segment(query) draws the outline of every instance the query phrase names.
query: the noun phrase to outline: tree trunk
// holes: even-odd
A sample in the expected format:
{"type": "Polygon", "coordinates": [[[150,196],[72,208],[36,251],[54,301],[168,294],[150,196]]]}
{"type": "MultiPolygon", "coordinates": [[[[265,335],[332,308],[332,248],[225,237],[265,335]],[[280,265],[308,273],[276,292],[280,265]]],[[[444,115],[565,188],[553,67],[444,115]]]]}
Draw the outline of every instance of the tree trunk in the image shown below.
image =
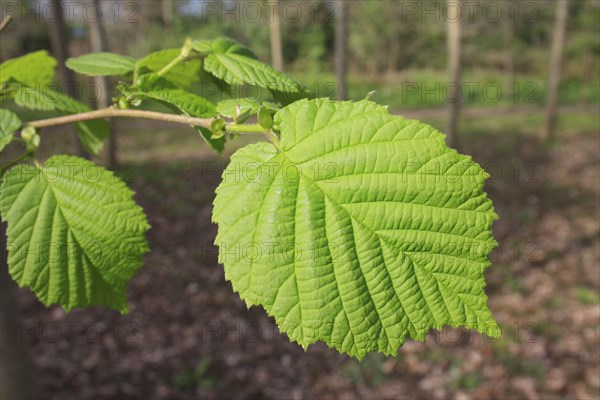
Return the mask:
{"type": "Polygon", "coordinates": [[[388,50],[389,52],[387,59],[388,59],[387,70],[389,75],[391,76],[398,71],[398,59],[400,58],[401,46],[400,41],[396,35],[390,39],[389,48],[388,50]]]}
{"type": "MultiPolygon", "coordinates": [[[[461,24],[460,15],[448,15],[446,24],[447,26],[447,41],[448,61],[449,85],[447,93],[448,97],[448,117],[446,133],[448,145],[452,147],[457,148],[459,144],[458,135],[458,123],[460,118],[461,98],[461,92],[460,88],[461,82],[461,24]]],[[[452,8],[460,8],[460,2],[453,0],[449,0],[447,3],[452,4],[452,8]]]]}
{"type": "Polygon", "coordinates": [[[580,107],[587,112],[590,108],[590,88],[593,87],[594,72],[593,67],[593,59],[591,54],[592,50],[589,47],[584,50],[582,65],[582,72],[583,74],[582,79],[583,89],[583,93],[580,99],[580,107]]]}
{"type": "Polygon", "coordinates": [[[336,73],[338,88],[338,99],[342,100],[346,100],[347,96],[347,39],[348,31],[347,26],[348,22],[347,13],[347,2],[343,0],[337,0],[338,14],[338,20],[335,35],[335,49],[336,69],[336,73]]]}
{"type": "Polygon", "coordinates": [[[15,294],[16,286],[8,274],[7,254],[6,225],[2,223],[0,231],[1,258],[0,263],[0,320],[2,337],[0,343],[0,399],[30,399],[37,398],[37,392],[34,379],[34,375],[28,347],[23,334],[23,326],[15,294]]]}
{"type": "Polygon", "coordinates": [[[171,28],[173,23],[173,0],[161,0],[162,10],[162,22],[164,27],[167,28],[171,28]]]}
{"type": "Polygon", "coordinates": [[[283,71],[283,60],[282,45],[280,15],[279,1],[276,1],[272,10],[269,23],[271,52],[272,64],[275,69],[279,71],[283,71]]]}
{"type": "Polygon", "coordinates": [[[510,11],[510,8],[512,4],[511,2],[507,2],[508,7],[505,18],[503,28],[504,56],[504,71],[509,81],[508,87],[515,84],[515,76],[514,53],[513,47],[514,35],[514,25],[513,16],[510,11]]]}
{"type": "MultiPolygon", "coordinates": [[[[68,31],[64,22],[64,11],[60,0],[50,0],[51,6],[47,9],[57,14],[48,17],[49,23],[49,28],[51,44],[54,56],[57,60],[57,69],[60,79],[65,86],[68,95],[78,100],[79,95],[76,89],[76,82],[74,72],[67,68],[65,63],[69,55],[68,47],[69,41],[69,36],[68,31]]],[[[83,147],[77,135],[75,135],[78,154],[82,157],[89,158],[89,156],[83,147]]]]}
{"type": "Polygon", "coordinates": [[[557,109],[558,103],[558,94],[565,42],[565,36],[568,13],[568,2],[565,0],[557,0],[556,5],[555,20],[554,24],[549,75],[548,94],[546,111],[545,134],[547,141],[554,141],[556,137],[557,109]]]}
{"type": "MultiPolygon", "coordinates": [[[[92,52],[98,52],[107,51],[106,37],[101,18],[96,21],[89,21],[88,25],[89,29],[89,33],[90,47],[92,52]]],[[[95,86],[98,91],[98,96],[95,100],[98,108],[104,108],[110,106],[111,100],[109,83],[107,77],[103,76],[97,76],[93,78],[95,86]]],[[[115,170],[118,162],[116,155],[117,149],[117,141],[116,132],[114,128],[114,121],[111,121],[110,128],[110,135],[108,140],[107,159],[108,168],[115,170]]],[[[101,5],[99,0],[91,0],[98,10],[101,5]]]]}

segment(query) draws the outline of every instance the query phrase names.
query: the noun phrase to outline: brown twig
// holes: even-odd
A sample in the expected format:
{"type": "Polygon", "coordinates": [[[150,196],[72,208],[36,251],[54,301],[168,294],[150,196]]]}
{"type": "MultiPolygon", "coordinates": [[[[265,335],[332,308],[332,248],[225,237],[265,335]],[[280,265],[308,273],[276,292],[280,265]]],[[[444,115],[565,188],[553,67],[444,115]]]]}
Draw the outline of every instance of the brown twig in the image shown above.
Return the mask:
{"type": "Polygon", "coordinates": [[[118,109],[111,107],[107,108],[76,114],[46,119],[28,122],[24,124],[36,128],[42,128],[102,118],[126,117],[133,118],[140,118],[164,121],[204,127],[210,129],[212,118],[207,119],[203,118],[190,117],[181,115],[169,114],[158,112],[140,110],[124,109],[118,109]]]}

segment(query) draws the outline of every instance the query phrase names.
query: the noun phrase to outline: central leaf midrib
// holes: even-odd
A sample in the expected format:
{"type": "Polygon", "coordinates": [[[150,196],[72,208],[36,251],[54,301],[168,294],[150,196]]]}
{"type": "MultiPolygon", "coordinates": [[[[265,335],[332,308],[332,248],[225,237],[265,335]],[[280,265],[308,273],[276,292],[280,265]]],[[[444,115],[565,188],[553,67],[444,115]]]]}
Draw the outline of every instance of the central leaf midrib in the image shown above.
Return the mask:
{"type": "MultiPolygon", "coordinates": [[[[71,212],[76,213],[81,216],[82,215],[78,212],[63,205],[54,191],[54,190],[50,181],[48,181],[47,186],[50,190],[56,202],[56,207],[60,212],[63,218],[67,224],[67,228],[71,233],[75,241],[79,246],[83,255],[89,260],[90,264],[94,269],[98,271],[98,275],[104,279],[104,275],[99,272],[103,271],[98,267],[96,263],[92,261],[93,259],[88,253],[89,249],[86,248],[80,238],[76,228],[77,224],[73,224],[67,216],[63,209],[67,209],[71,212]]],[[[104,245],[110,244],[110,242],[107,242],[105,238],[98,236],[97,239],[104,245]]],[[[120,218],[117,213],[114,216],[117,221],[120,218]]],[[[97,206],[99,207],[105,208],[99,205],[97,206]]],[[[88,199],[83,201],[89,201],[88,199]]]]}
{"type": "MultiPolygon", "coordinates": [[[[329,194],[316,184],[316,182],[304,174],[300,168],[299,173],[302,178],[313,184],[323,195],[329,201],[345,213],[349,218],[362,226],[380,240],[386,240],[379,236],[376,231],[367,226],[361,221],[348,212],[343,206],[333,199],[331,198],[329,194]]],[[[360,271],[368,291],[369,297],[378,316],[381,324],[382,329],[385,333],[387,335],[383,321],[379,314],[379,310],[374,298],[372,296],[368,287],[367,278],[359,265],[360,271]]],[[[284,151],[280,151],[287,162],[294,163],[287,156],[284,151]]],[[[386,273],[391,281],[393,281],[393,279],[386,266],[386,273]]],[[[399,304],[402,304],[402,300],[398,297],[399,304]]],[[[357,256],[357,261],[360,265],[360,261],[357,256]]],[[[351,325],[349,318],[348,320],[349,326],[351,325]]],[[[394,289],[394,294],[395,292],[397,297],[398,295],[394,289]]],[[[387,342],[390,343],[389,336],[387,342]]],[[[354,229],[353,231],[353,238],[354,236],[354,229]]],[[[296,163],[291,165],[297,165],[296,163]]],[[[298,181],[298,187],[299,185],[299,179],[298,181]]],[[[325,225],[327,224],[325,220],[325,225]]],[[[407,314],[405,310],[403,311],[407,314]]]]}

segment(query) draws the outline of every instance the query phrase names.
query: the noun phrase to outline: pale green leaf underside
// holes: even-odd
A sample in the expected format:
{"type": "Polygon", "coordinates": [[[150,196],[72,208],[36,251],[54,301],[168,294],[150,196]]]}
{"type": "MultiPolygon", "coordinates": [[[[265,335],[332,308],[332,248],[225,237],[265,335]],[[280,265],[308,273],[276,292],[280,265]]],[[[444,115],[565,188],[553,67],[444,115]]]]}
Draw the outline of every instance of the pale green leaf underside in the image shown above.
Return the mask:
{"type": "Polygon", "coordinates": [[[92,53],[73,58],[69,58],[66,62],[67,67],[79,73],[91,76],[100,76],[123,75],[133,71],[135,67],[136,60],[131,57],[113,53],[103,52],[96,53],[92,53]]]}
{"type": "Polygon", "coordinates": [[[262,305],[276,320],[281,330],[304,347],[319,340],[340,351],[361,358],[371,350],[393,355],[408,337],[422,341],[430,328],[441,329],[444,325],[469,327],[494,336],[498,334],[498,327],[487,305],[483,272],[489,264],[487,256],[496,243],[489,228],[496,217],[491,202],[483,191],[483,183],[487,175],[470,157],[460,155],[445,145],[444,136],[426,124],[390,115],[385,108],[368,101],[352,103],[318,99],[299,101],[279,111],[275,117],[275,128],[281,132],[281,152],[269,143],[250,144],[233,155],[215,199],[213,217],[218,226],[217,243],[226,277],[248,305],[262,305]]]}
{"type": "Polygon", "coordinates": [[[133,192],[120,180],[110,172],[87,160],[68,156],[54,156],[45,163],[43,168],[29,165],[19,165],[5,174],[0,190],[0,210],[3,220],[8,223],[7,233],[9,273],[21,287],[29,287],[45,305],[60,304],[67,310],[92,305],[105,305],[123,312],[127,311],[125,292],[127,283],[141,265],[143,253],[148,249],[145,233],[149,227],[142,209],[132,200],[133,192]]]}

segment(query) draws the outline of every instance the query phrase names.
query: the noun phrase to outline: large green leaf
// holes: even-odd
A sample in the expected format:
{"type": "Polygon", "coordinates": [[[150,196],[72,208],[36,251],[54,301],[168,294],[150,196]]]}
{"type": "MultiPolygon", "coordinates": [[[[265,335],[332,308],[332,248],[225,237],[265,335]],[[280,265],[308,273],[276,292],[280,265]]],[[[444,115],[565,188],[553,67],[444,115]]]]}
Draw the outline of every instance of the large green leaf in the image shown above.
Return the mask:
{"type": "MultiPolygon", "coordinates": [[[[190,59],[182,62],[176,65],[165,74],[163,78],[175,84],[180,87],[185,88],[189,87],[192,83],[198,80],[200,72],[200,67],[201,63],[199,59],[190,59]]],[[[146,72],[157,72],[173,60],[181,53],[181,49],[167,49],[151,53],[136,62],[136,67],[141,73],[146,72]]]]}
{"type": "MultiPolygon", "coordinates": [[[[84,104],[70,97],[58,92],[53,91],[49,89],[39,90],[26,86],[20,86],[17,91],[15,97],[16,104],[34,110],[54,110],[68,114],[75,114],[90,111],[90,108],[84,104]]],[[[82,144],[87,151],[95,155],[99,154],[105,140],[110,134],[109,125],[107,121],[103,119],[95,119],[97,120],[81,121],[76,123],[77,132],[82,144]]]]}
{"type": "Polygon", "coordinates": [[[3,220],[8,223],[7,233],[9,273],[21,287],[29,287],[45,305],[60,304],[67,310],[92,305],[105,305],[123,312],[127,311],[125,292],[127,283],[141,266],[142,256],[148,249],[145,234],[149,227],[142,209],[132,200],[133,192],[120,180],[110,172],[87,160],[68,156],[53,156],[43,166],[20,165],[8,171],[3,178],[0,197],[0,210],[3,220]]]}
{"type": "Polygon", "coordinates": [[[66,62],[67,67],[79,73],[91,76],[100,76],[123,75],[133,71],[135,67],[136,60],[131,57],[113,53],[103,52],[92,53],[73,58],[69,58],[66,62]]]}
{"type": "Polygon", "coordinates": [[[45,50],[41,50],[28,54],[24,56],[8,60],[0,64],[0,84],[7,82],[11,79],[13,79],[29,86],[42,88],[52,83],[54,79],[54,72],[56,65],[56,60],[48,54],[45,50]]]}
{"type": "Polygon", "coordinates": [[[10,111],[5,109],[0,109],[0,151],[2,151],[12,140],[14,136],[14,132],[21,127],[21,122],[17,115],[10,111]]]}
{"type": "Polygon", "coordinates": [[[289,93],[297,93],[302,90],[301,86],[292,79],[277,71],[269,65],[263,63],[252,57],[253,55],[247,48],[230,39],[220,38],[212,42],[212,52],[205,58],[204,67],[210,73],[230,84],[249,84],[273,90],[289,93]]]}
{"type": "MultiPolygon", "coordinates": [[[[169,106],[176,111],[188,116],[203,118],[210,118],[216,116],[216,112],[215,105],[211,103],[207,100],[197,95],[178,89],[165,89],[161,90],[154,90],[146,92],[136,92],[139,96],[157,100],[169,106]]],[[[216,139],[211,138],[212,134],[210,130],[200,126],[192,126],[216,152],[221,153],[224,148],[225,138],[223,137],[216,139]]]]}
{"type": "Polygon", "coordinates": [[[225,276],[248,305],[262,305],[290,338],[305,347],[319,340],[341,351],[360,358],[371,350],[393,355],[408,337],[422,341],[430,328],[441,329],[444,325],[470,327],[493,336],[499,335],[498,326],[488,309],[483,272],[489,264],[487,255],[496,244],[489,227],[497,216],[482,187],[487,175],[479,165],[446,146],[443,135],[428,125],[389,114],[386,108],[365,100],[354,103],[318,99],[299,101],[279,111],[275,117],[275,129],[281,133],[280,149],[269,143],[252,144],[237,151],[225,171],[214,202],[213,220],[218,224],[219,257],[225,268],[225,276]]]}

